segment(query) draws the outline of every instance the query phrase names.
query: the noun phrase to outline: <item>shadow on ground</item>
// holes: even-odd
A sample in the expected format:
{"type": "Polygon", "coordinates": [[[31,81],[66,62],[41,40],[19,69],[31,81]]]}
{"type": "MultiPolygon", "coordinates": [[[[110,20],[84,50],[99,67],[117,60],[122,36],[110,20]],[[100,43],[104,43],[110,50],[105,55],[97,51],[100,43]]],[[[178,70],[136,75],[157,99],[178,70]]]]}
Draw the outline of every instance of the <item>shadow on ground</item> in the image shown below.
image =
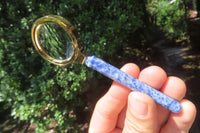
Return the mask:
{"type": "MultiPolygon", "coordinates": [[[[184,40],[179,41],[175,44],[169,44],[171,43],[164,40],[163,40],[156,43],[154,45],[155,50],[153,58],[153,64],[159,65],[160,66],[164,69],[165,69],[169,76],[176,76],[182,78],[185,82],[187,86],[187,92],[185,98],[190,100],[196,105],[197,109],[197,115],[194,123],[190,131],[190,133],[199,133],[200,129],[200,85],[199,87],[200,79],[200,47],[194,46],[193,42],[190,42],[187,38],[184,40]]],[[[199,43],[195,42],[198,46],[199,43]]]]}

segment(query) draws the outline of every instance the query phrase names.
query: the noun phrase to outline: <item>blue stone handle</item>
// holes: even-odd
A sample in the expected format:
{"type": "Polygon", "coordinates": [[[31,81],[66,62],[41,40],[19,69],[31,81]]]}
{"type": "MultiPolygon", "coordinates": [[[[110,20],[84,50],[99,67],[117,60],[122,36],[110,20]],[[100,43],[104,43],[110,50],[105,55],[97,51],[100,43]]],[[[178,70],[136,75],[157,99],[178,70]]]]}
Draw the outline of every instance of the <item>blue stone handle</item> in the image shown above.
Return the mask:
{"type": "Polygon", "coordinates": [[[86,58],[85,63],[88,67],[92,68],[97,71],[113,80],[117,81],[118,82],[131,89],[132,90],[142,92],[152,97],[156,103],[164,107],[174,113],[177,113],[181,111],[181,104],[177,101],[171,98],[157,90],[147,85],[133,77],[123,72],[117,68],[96,57],[92,55],[88,55],[86,58]]]}

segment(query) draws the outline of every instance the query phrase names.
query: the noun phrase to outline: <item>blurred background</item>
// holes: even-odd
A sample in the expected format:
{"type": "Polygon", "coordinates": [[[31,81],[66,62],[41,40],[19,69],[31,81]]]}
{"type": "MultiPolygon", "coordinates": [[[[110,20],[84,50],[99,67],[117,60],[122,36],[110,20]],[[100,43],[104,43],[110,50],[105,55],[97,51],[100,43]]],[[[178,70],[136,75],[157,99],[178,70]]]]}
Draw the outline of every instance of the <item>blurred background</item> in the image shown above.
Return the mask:
{"type": "Polygon", "coordinates": [[[103,0],[24,0],[1,0],[0,3],[0,127],[1,133],[32,133],[51,132],[55,133],[60,132],[87,132],[89,122],[95,103],[108,89],[112,81],[91,69],[83,65],[74,63],[65,67],[60,67],[53,65],[42,59],[34,48],[31,39],[31,28],[35,20],[43,16],[50,14],[59,15],[64,17],[70,21],[76,28],[82,41],[82,46],[86,53],[93,54],[101,58],[119,68],[126,63],[131,62],[138,64],[141,69],[151,65],[158,65],[164,69],[169,76],[177,76],[183,79],[186,83],[188,89],[185,97],[195,103],[198,110],[196,119],[190,131],[192,133],[200,133],[200,117],[199,113],[200,107],[200,90],[199,86],[200,80],[200,20],[199,13],[200,7],[199,0],[115,0],[111,1],[103,0]]]}

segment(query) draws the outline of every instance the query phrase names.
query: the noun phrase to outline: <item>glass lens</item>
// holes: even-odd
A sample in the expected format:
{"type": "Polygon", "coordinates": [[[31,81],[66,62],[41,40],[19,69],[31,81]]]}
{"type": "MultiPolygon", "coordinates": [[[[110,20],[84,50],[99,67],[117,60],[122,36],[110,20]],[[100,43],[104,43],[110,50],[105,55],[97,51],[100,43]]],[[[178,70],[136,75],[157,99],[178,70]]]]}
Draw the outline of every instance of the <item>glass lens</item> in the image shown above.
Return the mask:
{"type": "Polygon", "coordinates": [[[74,49],[72,40],[67,32],[60,26],[59,25],[52,22],[47,22],[43,24],[42,25],[40,28],[39,33],[38,35],[41,46],[46,53],[50,56],[55,59],[62,60],[63,60],[67,59],[71,57],[73,53],[73,49],[74,49]]]}

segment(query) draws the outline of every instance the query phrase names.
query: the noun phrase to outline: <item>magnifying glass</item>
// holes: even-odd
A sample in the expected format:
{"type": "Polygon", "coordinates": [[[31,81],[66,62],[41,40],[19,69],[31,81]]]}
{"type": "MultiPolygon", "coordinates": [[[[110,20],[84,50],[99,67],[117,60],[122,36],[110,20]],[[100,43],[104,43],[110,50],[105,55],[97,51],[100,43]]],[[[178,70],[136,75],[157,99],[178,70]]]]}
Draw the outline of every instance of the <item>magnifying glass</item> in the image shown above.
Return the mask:
{"type": "Polygon", "coordinates": [[[109,64],[93,55],[88,55],[81,53],[82,49],[80,45],[80,39],[73,25],[69,21],[64,18],[60,16],[54,15],[48,15],[38,19],[34,24],[32,28],[32,40],[35,47],[39,54],[46,60],[54,64],[60,66],[64,66],[76,62],[83,64],[97,71],[111,79],[116,81],[132,90],[142,92],[152,97],[156,103],[164,107],[172,112],[177,113],[181,111],[181,104],[177,101],[164,94],[157,90],[147,85],[133,77],[123,72],[117,68],[109,64]]]}

